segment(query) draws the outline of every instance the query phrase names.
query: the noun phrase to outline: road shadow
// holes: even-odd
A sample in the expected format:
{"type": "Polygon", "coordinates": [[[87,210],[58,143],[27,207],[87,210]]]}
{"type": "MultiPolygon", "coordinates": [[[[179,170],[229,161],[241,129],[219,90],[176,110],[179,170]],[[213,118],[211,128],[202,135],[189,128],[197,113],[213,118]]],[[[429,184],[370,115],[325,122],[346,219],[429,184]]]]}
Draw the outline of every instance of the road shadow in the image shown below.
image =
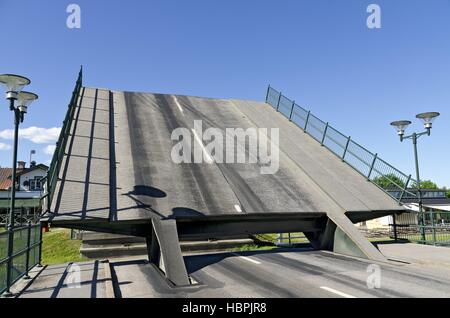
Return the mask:
{"type": "Polygon", "coordinates": [[[171,218],[189,217],[193,217],[204,216],[204,213],[201,212],[196,210],[184,207],[176,207],[172,209],[172,214],[168,217],[171,218]]]}
{"type": "Polygon", "coordinates": [[[210,254],[206,254],[187,256],[184,257],[185,262],[188,274],[194,273],[201,269],[219,262],[227,258],[240,256],[244,256],[248,257],[260,255],[270,255],[282,253],[304,253],[316,251],[311,247],[302,247],[300,248],[277,248],[270,250],[261,250],[238,252],[222,252],[210,254]]]}
{"type": "Polygon", "coordinates": [[[398,241],[392,240],[388,240],[373,242],[371,243],[376,247],[378,247],[378,245],[382,245],[399,244],[403,244],[410,243],[410,241],[409,240],[401,239],[396,240],[398,241]]]}
{"type": "Polygon", "coordinates": [[[147,200],[162,198],[166,197],[167,193],[162,190],[155,187],[150,186],[146,185],[134,185],[133,190],[121,195],[128,197],[134,201],[135,205],[124,208],[119,209],[116,211],[121,212],[133,209],[142,209],[157,215],[161,217],[165,217],[161,213],[157,212],[147,200]]]}
{"type": "Polygon", "coordinates": [[[162,190],[151,186],[145,185],[136,185],[132,188],[134,188],[134,190],[127,193],[128,195],[135,196],[145,196],[155,198],[163,198],[167,196],[167,193],[163,191],[162,190]]]}

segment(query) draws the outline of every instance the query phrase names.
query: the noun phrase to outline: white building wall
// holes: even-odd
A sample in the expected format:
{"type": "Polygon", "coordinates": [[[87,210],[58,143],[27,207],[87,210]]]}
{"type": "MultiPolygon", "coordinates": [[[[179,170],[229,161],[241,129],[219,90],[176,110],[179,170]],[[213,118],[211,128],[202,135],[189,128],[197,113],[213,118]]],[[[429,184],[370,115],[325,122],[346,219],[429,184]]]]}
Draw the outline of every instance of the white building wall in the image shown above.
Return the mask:
{"type": "Polygon", "coordinates": [[[30,182],[32,180],[36,177],[40,177],[42,178],[46,175],[46,171],[43,169],[37,169],[27,173],[26,173],[20,176],[19,185],[19,191],[27,191],[29,190],[29,186],[24,186],[24,182],[26,181],[30,182]]]}

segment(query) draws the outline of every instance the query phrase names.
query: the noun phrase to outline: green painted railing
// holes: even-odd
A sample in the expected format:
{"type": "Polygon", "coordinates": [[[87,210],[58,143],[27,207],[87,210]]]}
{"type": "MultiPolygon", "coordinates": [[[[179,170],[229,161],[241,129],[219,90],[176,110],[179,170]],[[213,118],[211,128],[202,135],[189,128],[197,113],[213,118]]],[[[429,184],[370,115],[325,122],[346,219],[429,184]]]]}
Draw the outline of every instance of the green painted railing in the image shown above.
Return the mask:
{"type": "Polygon", "coordinates": [[[52,199],[54,194],[57,181],[64,155],[68,138],[70,134],[75,111],[82,87],[82,68],[81,66],[68,108],[58,140],[56,144],[56,148],[46,177],[44,178],[46,186],[46,194],[41,199],[41,201],[46,199],[46,206],[43,207],[44,214],[50,212],[52,199]]]}
{"type": "Polygon", "coordinates": [[[305,109],[286,97],[276,90],[269,86],[267,91],[266,102],[283,115],[302,129],[313,138],[366,178],[399,202],[400,203],[405,193],[415,196],[415,194],[407,190],[415,181],[411,179],[411,176],[405,174],[382,159],[378,155],[371,152],[357,143],[348,136],[345,135],[333,127],[328,123],[323,121],[315,116],[309,111],[305,109]],[[403,194],[398,198],[389,193],[397,190],[403,194]]]}
{"type": "Polygon", "coordinates": [[[0,293],[9,292],[10,287],[21,278],[28,276],[29,270],[41,263],[42,239],[42,231],[40,223],[32,225],[30,221],[27,226],[15,228],[8,228],[7,231],[0,233],[0,293]]]}

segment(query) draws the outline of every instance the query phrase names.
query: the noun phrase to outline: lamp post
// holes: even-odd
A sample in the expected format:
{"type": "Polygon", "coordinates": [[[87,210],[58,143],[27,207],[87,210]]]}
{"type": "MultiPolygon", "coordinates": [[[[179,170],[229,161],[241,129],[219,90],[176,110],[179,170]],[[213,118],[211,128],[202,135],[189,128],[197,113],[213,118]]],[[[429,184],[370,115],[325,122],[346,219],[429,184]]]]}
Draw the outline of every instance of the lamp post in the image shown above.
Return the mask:
{"type": "Polygon", "coordinates": [[[36,94],[22,91],[23,88],[31,82],[28,78],[22,76],[11,74],[5,74],[0,76],[0,82],[6,89],[6,98],[9,102],[10,109],[14,114],[14,132],[13,155],[13,161],[11,181],[12,181],[11,188],[11,200],[10,205],[9,226],[11,230],[14,226],[15,197],[16,187],[15,183],[16,179],[17,157],[18,135],[20,122],[23,122],[24,116],[27,111],[28,106],[39,97],[36,94]],[[17,100],[17,106],[14,105],[17,100]]]}
{"type": "Polygon", "coordinates": [[[417,143],[419,138],[426,135],[429,136],[431,135],[432,124],[435,119],[441,114],[437,112],[427,112],[416,115],[416,119],[417,118],[423,121],[426,130],[424,132],[418,133],[415,132],[410,135],[406,136],[405,135],[406,128],[413,122],[407,120],[395,121],[390,124],[395,127],[402,143],[406,139],[411,139],[413,143],[414,148],[414,152],[416,173],[416,180],[417,192],[419,207],[419,211],[420,219],[422,224],[421,231],[422,240],[425,244],[426,239],[424,226],[425,226],[423,210],[423,206],[422,193],[421,191],[419,165],[417,143]]]}

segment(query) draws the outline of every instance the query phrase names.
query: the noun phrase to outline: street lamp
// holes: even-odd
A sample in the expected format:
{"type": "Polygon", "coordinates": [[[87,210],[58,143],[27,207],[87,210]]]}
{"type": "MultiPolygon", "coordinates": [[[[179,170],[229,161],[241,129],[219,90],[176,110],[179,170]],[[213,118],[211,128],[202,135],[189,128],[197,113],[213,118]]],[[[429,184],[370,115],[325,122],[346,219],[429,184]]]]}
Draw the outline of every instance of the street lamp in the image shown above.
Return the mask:
{"type": "Polygon", "coordinates": [[[395,127],[402,143],[406,139],[412,139],[414,147],[414,151],[416,172],[416,182],[419,204],[419,213],[422,218],[422,228],[421,232],[422,236],[422,240],[425,241],[425,236],[424,225],[425,225],[423,213],[423,205],[420,181],[419,165],[417,145],[417,140],[424,135],[431,136],[432,122],[441,114],[437,112],[427,112],[416,115],[416,118],[420,119],[424,124],[426,131],[419,133],[414,132],[411,135],[405,136],[405,132],[407,128],[412,122],[407,120],[395,121],[390,124],[395,127]]]}
{"type": "Polygon", "coordinates": [[[21,122],[23,122],[24,116],[28,111],[28,107],[29,107],[31,103],[38,99],[38,95],[37,95],[33,93],[23,91],[19,93],[18,98],[18,104],[17,108],[20,114],[20,118],[21,122]]]}
{"type": "Polygon", "coordinates": [[[27,78],[22,76],[11,74],[4,74],[0,76],[0,84],[5,87],[6,93],[6,98],[10,103],[10,110],[14,112],[14,122],[15,126],[14,133],[13,161],[12,172],[11,199],[9,221],[9,225],[12,229],[14,226],[15,196],[16,189],[15,184],[16,177],[17,159],[18,132],[20,122],[23,122],[24,116],[27,111],[29,105],[39,97],[36,94],[22,91],[25,86],[29,85],[31,81],[27,78]],[[18,102],[18,107],[14,106],[16,101],[18,102]]]}
{"type": "Polygon", "coordinates": [[[396,121],[391,123],[392,126],[396,127],[398,135],[400,136],[401,141],[403,141],[405,133],[405,131],[407,128],[412,122],[407,120],[403,120],[399,121],[396,121]]]}
{"type": "Polygon", "coordinates": [[[6,97],[10,102],[10,110],[14,110],[14,101],[17,100],[19,94],[25,86],[29,85],[31,81],[27,78],[19,75],[11,74],[2,74],[4,75],[0,75],[0,84],[4,86],[6,90],[6,97]]]}
{"type": "Polygon", "coordinates": [[[431,134],[431,130],[433,121],[441,114],[437,112],[425,112],[427,113],[423,113],[416,115],[416,118],[421,119],[424,124],[426,130],[427,130],[429,136],[431,134]]]}

